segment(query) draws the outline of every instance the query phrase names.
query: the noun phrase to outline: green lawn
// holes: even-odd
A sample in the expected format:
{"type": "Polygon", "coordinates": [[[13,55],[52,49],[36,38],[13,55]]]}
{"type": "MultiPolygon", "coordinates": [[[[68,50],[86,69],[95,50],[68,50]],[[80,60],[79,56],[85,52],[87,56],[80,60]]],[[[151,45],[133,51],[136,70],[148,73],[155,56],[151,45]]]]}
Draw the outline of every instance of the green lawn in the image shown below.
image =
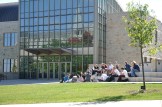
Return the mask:
{"type": "Polygon", "coordinates": [[[139,88],[140,89],[141,84],[123,84],[95,83],[65,83],[61,84],[44,84],[24,85],[4,86],[0,86],[0,104],[10,104],[31,103],[36,103],[65,102],[85,102],[108,101],[129,100],[161,100],[162,98],[162,84],[146,84],[147,91],[144,93],[138,93],[139,88]]]}

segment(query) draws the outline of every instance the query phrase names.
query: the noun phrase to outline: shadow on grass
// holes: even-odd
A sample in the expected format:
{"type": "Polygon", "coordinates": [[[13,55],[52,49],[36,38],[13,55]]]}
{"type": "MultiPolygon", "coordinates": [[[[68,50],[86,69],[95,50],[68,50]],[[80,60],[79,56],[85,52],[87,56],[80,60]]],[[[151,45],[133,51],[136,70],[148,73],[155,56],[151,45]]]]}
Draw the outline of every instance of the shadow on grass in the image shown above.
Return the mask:
{"type": "Polygon", "coordinates": [[[121,96],[111,96],[100,98],[93,100],[96,102],[101,102],[114,101],[120,101],[125,99],[125,97],[120,95],[121,96]]]}
{"type": "Polygon", "coordinates": [[[110,101],[113,102],[121,101],[125,99],[125,97],[123,96],[107,96],[109,97],[104,97],[92,100],[91,101],[78,104],[74,104],[77,105],[83,105],[96,104],[102,104],[110,101]]]}

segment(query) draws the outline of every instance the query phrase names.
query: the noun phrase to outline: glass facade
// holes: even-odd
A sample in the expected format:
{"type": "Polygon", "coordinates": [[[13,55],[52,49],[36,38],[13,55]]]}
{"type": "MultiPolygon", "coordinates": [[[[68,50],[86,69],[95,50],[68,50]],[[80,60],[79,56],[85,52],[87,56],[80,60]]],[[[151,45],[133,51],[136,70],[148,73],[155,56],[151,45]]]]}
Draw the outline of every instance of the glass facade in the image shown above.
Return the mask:
{"type": "Polygon", "coordinates": [[[115,0],[20,0],[20,55],[19,64],[20,78],[60,78],[62,72],[68,73],[86,71],[88,64],[92,64],[96,60],[96,56],[98,56],[97,61],[98,63],[102,62],[106,62],[106,21],[107,13],[117,12],[121,11],[121,8],[117,7],[117,3],[114,3],[115,0]],[[113,2],[116,6],[116,9],[114,9],[113,2]],[[98,50],[98,53],[95,53],[95,50],[98,50]],[[109,7],[111,10],[110,12],[109,7]]]}

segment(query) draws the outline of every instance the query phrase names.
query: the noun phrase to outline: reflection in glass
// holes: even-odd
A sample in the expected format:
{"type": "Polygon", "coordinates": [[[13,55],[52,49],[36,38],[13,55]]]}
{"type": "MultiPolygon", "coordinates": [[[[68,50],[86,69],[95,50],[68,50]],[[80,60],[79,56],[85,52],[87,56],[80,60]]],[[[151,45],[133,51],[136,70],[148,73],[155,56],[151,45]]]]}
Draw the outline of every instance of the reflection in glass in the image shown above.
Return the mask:
{"type": "MultiPolygon", "coordinates": [[[[72,71],[75,72],[85,71],[86,68],[89,63],[93,63],[93,50],[94,28],[94,0],[33,0],[31,1],[27,0],[25,4],[26,7],[23,9],[27,12],[30,7],[30,13],[24,13],[22,10],[20,15],[21,25],[21,33],[20,37],[22,42],[20,47],[25,50],[28,49],[35,48],[36,50],[41,49],[52,49],[55,51],[50,53],[43,52],[43,54],[38,52],[38,62],[44,61],[45,62],[51,61],[56,63],[50,67],[54,66],[55,70],[55,78],[59,78],[60,71],[59,70],[59,63],[64,62],[68,62],[72,63],[67,65],[68,71],[73,67],[72,71]],[[61,54],[61,49],[64,50],[61,54]],[[25,20],[23,16],[23,15],[25,15],[25,20]],[[31,8],[29,5],[30,2],[31,8]]],[[[36,62],[36,55],[26,51],[20,53],[21,59],[25,59],[27,60],[29,56],[36,62]]],[[[22,71],[21,73],[25,75],[26,74],[22,72],[27,72],[29,66],[25,65],[29,64],[24,61],[20,61],[21,69],[22,71]],[[24,64],[21,63],[26,63],[24,64]]],[[[41,77],[43,78],[45,76],[45,75],[41,77]]],[[[50,76],[51,78],[51,73],[50,76]]]]}

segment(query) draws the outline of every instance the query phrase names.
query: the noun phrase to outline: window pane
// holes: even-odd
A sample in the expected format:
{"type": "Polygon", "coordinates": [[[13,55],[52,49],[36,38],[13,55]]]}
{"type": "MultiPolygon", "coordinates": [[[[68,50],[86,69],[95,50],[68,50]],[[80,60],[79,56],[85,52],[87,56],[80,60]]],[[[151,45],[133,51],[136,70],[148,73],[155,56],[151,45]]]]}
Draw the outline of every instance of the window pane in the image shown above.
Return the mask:
{"type": "Polygon", "coordinates": [[[66,0],[61,0],[61,9],[66,9],[66,0]]]}
{"type": "MultiPolygon", "coordinates": [[[[34,5],[34,12],[37,12],[38,10],[38,5],[34,5]]],[[[34,0],[34,4],[37,4],[38,2],[38,0],[34,0]]]]}
{"type": "Polygon", "coordinates": [[[4,71],[2,72],[10,72],[10,59],[4,59],[4,64],[3,62],[4,67],[4,71]]]}
{"type": "Polygon", "coordinates": [[[54,10],[54,0],[50,0],[50,10],[54,10]]]}
{"type": "Polygon", "coordinates": [[[11,71],[13,72],[14,60],[15,59],[11,59],[11,71]]]}
{"type": "Polygon", "coordinates": [[[67,8],[72,8],[72,0],[68,0],[67,4],[67,8]]]}
{"type": "Polygon", "coordinates": [[[15,33],[15,41],[14,45],[18,44],[17,43],[17,36],[18,38],[17,33],[15,33]]]}
{"type": "Polygon", "coordinates": [[[43,11],[43,0],[39,0],[39,11],[43,11]]]}
{"type": "Polygon", "coordinates": [[[49,10],[49,0],[44,0],[44,8],[45,12],[47,10],[49,10]]]}
{"type": "Polygon", "coordinates": [[[55,9],[60,9],[60,0],[55,0],[55,9]]]}
{"type": "Polygon", "coordinates": [[[14,46],[15,44],[15,33],[12,33],[11,36],[11,46],[14,46]]]}
{"type": "Polygon", "coordinates": [[[4,37],[4,46],[7,46],[7,34],[5,32],[4,37]]]}

